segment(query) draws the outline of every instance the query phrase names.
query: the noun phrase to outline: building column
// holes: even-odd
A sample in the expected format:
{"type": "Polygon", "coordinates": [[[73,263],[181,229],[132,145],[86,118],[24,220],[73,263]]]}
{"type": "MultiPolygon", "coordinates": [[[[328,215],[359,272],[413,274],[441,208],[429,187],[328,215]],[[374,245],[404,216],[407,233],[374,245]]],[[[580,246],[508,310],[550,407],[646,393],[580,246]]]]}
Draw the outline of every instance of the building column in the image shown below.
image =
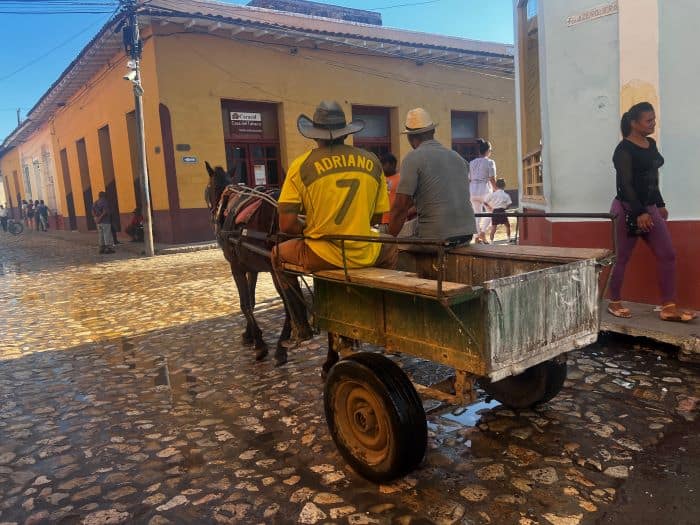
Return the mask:
{"type": "Polygon", "coordinates": [[[618,0],[620,83],[620,115],[624,114],[632,105],[645,101],[650,102],[655,108],[657,115],[657,125],[655,137],[659,137],[661,120],[658,118],[661,112],[661,107],[659,95],[659,12],[658,0],[618,0]]]}

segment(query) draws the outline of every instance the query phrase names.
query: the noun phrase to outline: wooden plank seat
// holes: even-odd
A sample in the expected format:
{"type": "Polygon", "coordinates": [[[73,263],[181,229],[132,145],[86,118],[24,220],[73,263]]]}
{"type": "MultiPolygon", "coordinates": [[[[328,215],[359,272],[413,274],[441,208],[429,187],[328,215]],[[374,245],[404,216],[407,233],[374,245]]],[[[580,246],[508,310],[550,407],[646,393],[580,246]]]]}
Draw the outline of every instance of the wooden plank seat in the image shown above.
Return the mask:
{"type": "Polygon", "coordinates": [[[612,251],[607,249],[587,248],[571,248],[530,245],[500,245],[475,244],[468,246],[453,249],[448,252],[463,255],[468,255],[476,257],[497,258],[505,258],[516,260],[542,262],[565,263],[587,259],[602,260],[612,255],[612,251]]]}
{"type": "MultiPolygon", "coordinates": [[[[370,287],[429,297],[438,298],[438,284],[436,280],[417,277],[415,273],[396,270],[369,267],[358,269],[348,269],[347,274],[350,283],[365,285],[370,287]]],[[[470,285],[452,282],[442,281],[442,292],[444,297],[451,298],[463,295],[473,294],[476,290],[470,285]]],[[[314,277],[329,280],[343,282],[347,281],[344,269],[334,269],[332,270],[325,270],[314,273],[314,277]]]]}

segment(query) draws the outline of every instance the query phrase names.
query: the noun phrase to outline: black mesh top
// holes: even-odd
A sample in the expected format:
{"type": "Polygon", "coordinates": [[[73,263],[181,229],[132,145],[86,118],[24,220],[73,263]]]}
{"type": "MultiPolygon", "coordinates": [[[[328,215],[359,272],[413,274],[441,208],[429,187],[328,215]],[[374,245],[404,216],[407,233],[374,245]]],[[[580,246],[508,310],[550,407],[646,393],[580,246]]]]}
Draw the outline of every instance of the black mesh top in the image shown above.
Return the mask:
{"type": "Polygon", "coordinates": [[[649,147],[643,148],[626,139],[622,140],[616,148],[613,157],[613,161],[616,171],[616,180],[617,198],[627,204],[635,217],[646,212],[646,206],[655,205],[660,208],[666,207],[659,189],[659,169],[664,163],[664,159],[658,150],[654,139],[648,137],[649,147]]]}

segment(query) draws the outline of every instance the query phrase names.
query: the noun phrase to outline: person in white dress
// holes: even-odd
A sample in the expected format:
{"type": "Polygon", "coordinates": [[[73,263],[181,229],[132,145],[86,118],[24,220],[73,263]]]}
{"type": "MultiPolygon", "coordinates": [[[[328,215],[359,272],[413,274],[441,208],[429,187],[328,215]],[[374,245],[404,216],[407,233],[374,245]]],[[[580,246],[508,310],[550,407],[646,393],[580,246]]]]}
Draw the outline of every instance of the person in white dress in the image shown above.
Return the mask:
{"type": "MultiPolygon", "coordinates": [[[[470,200],[475,213],[485,213],[484,202],[485,197],[490,193],[496,190],[496,166],[494,161],[490,157],[492,149],[491,145],[488,141],[481,139],[477,139],[479,146],[479,156],[471,161],[469,165],[470,200]]],[[[491,225],[491,219],[488,217],[477,218],[478,235],[475,242],[486,242],[485,236],[491,225]]]]}

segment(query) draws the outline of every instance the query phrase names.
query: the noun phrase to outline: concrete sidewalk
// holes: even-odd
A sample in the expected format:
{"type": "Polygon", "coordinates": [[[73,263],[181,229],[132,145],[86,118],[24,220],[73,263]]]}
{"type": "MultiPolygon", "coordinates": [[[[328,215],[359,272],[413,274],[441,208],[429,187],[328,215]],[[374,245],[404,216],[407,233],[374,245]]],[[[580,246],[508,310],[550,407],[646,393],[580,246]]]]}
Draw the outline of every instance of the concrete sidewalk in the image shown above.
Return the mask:
{"type": "Polygon", "coordinates": [[[679,360],[700,363],[700,318],[686,323],[662,321],[659,317],[659,313],[654,305],[626,302],[625,306],[631,310],[633,316],[627,319],[619,318],[612,315],[604,307],[601,316],[601,331],[624,334],[637,337],[644,337],[656,341],[670,344],[679,347],[679,360]]]}
{"type": "MultiPolygon", "coordinates": [[[[63,230],[50,230],[47,232],[37,232],[25,230],[25,234],[34,235],[46,235],[72,242],[88,245],[94,245],[97,249],[97,232],[85,232],[63,230]]],[[[156,255],[164,255],[178,253],[184,253],[202,250],[215,249],[219,247],[215,241],[204,241],[204,242],[181,244],[175,244],[155,243],[154,247],[156,255]]],[[[144,255],[144,243],[138,243],[130,242],[127,236],[122,234],[118,236],[120,243],[114,249],[128,252],[137,255],[144,255]]]]}

